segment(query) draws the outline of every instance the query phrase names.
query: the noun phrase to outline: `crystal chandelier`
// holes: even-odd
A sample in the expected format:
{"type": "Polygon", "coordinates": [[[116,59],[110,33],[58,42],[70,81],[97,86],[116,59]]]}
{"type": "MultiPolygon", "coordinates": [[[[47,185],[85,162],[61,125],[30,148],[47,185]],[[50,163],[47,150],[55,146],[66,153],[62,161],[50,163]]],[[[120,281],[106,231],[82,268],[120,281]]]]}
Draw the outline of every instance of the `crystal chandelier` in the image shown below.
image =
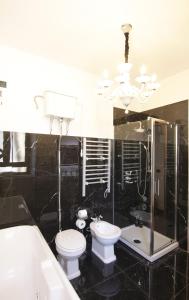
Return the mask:
{"type": "Polygon", "coordinates": [[[115,80],[113,81],[109,79],[107,71],[104,71],[100,80],[98,83],[98,95],[100,95],[110,99],[120,99],[123,104],[126,108],[125,113],[128,113],[128,107],[133,100],[137,100],[143,103],[147,101],[152,94],[159,88],[159,84],[156,80],[156,74],[150,75],[146,74],[146,68],[144,65],[141,67],[139,76],[136,77],[136,85],[130,84],[130,73],[132,66],[132,64],[128,62],[129,52],[129,34],[132,28],[132,24],[125,24],[121,26],[121,27],[125,37],[125,63],[120,64],[118,67],[118,71],[119,73],[115,80]]]}

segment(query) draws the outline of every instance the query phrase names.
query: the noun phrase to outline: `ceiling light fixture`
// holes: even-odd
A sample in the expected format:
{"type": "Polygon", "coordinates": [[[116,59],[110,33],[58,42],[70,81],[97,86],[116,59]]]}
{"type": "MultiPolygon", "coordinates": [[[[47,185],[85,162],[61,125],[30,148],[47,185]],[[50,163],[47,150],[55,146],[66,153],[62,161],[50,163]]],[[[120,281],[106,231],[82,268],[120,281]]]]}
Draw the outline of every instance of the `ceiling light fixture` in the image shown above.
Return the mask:
{"type": "Polygon", "coordinates": [[[139,76],[136,77],[137,85],[132,85],[130,82],[130,71],[132,67],[132,64],[128,62],[129,52],[129,34],[132,28],[132,24],[125,24],[121,26],[121,28],[125,37],[125,63],[119,64],[118,69],[119,75],[115,79],[115,81],[110,80],[108,77],[108,72],[105,70],[102,75],[101,79],[98,83],[98,95],[100,95],[110,99],[120,99],[123,104],[126,108],[125,113],[128,113],[128,107],[132,101],[136,99],[143,103],[147,101],[152,94],[159,88],[159,84],[156,80],[156,74],[150,75],[146,74],[146,66],[142,65],[139,76]]]}

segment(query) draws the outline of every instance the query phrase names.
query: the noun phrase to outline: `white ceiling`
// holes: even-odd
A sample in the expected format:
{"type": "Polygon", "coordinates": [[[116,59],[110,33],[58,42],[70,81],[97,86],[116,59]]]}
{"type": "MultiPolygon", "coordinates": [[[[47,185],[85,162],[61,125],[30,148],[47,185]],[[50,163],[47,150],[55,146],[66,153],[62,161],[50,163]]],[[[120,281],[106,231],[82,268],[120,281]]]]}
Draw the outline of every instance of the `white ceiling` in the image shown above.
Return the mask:
{"type": "Polygon", "coordinates": [[[149,71],[157,73],[159,78],[162,79],[175,74],[180,71],[189,68],[189,0],[77,0],[0,0],[0,44],[3,44],[25,50],[29,52],[49,58],[65,64],[75,66],[97,74],[101,72],[104,68],[108,68],[112,74],[115,72],[117,64],[124,61],[124,37],[121,31],[120,27],[123,23],[130,22],[133,27],[130,37],[130,54],[129,59],[135,66],[138,69],[142,63],[147,64],[149,71]]]}

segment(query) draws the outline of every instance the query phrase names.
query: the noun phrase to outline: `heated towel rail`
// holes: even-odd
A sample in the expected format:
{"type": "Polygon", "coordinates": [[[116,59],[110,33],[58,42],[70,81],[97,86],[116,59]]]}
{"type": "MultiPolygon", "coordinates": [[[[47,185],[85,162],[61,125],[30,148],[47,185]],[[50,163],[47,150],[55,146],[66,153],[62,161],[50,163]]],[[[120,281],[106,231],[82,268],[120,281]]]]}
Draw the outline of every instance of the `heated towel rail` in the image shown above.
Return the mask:
{"type": "Polygon", "coordinates": [[[106,192],[110,192],[110,184],[111,162],[111,141],[107,139],[84,138],[83,139],[83,155],[82,153],[83,159],[82,192],[82,196],[85,197],[86,195],[86,186],[96,184],[106,184],[107,186],[106,192]]]}
{"type": "Polygon", "coordinates": [[[141,146],[138,141],[122,141],[121,146],[121,159],[122,179],[122,188],[123,188],[125,183],[132,184],[137,182],[138,178],[138,176],[140,181],[141,171],[141,153],[140,148],[141,146]]]}

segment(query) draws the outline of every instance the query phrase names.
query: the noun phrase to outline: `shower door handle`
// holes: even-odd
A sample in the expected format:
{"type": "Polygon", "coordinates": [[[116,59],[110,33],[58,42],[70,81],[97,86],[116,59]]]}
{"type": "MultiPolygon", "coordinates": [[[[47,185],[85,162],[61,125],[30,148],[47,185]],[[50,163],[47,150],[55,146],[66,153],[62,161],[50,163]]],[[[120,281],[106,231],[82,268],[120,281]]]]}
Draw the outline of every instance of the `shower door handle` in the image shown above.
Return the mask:
{"type": "Polygon", "coordinates": [[[158,177],[157,182],[157,194],[159,197],[160,193],[160,189],[159,191],[160,185],[160,181],[158,177]]]}
{"type": "Polygon", "coordinates": [[[154,192],[156,195],[156,179],[154,182],[154,192]]]}
{"type": "Polygon", "coordinates": [[[160,182],[159,178],[157,178],[157,182],[155,179],[154,186],[155,187],[154,191],[157,196],[159,196],[160,192],[159,194],[160,190],[159,191],[160,187],[160,182]]]}

